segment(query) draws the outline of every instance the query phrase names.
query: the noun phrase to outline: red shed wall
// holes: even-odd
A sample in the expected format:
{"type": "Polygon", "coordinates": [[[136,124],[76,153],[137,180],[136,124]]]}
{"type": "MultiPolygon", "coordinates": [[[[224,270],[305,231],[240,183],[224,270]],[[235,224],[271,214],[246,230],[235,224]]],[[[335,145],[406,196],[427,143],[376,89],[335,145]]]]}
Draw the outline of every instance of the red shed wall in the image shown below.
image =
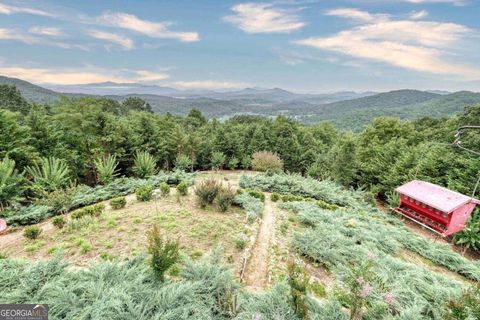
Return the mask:
{"type": "Polygon", "coordinates": [[[476,205],[475,203],[470,202],[460,207],[453,211],[450,223],[449,224],[448,229],[445,235],[449,235],[455,233],[464,229],[467,221],[476,205]]]}
{"type": "Polygon", "coordinates": [[[400,205],[408,208],[416,212],[421,214],[426,217],[446,227],[449,225],[451,215],[447,213],[439,211],[424,204],[423,203],[408,197],[404,195],[401,195],[401,203],[400,205]]]}

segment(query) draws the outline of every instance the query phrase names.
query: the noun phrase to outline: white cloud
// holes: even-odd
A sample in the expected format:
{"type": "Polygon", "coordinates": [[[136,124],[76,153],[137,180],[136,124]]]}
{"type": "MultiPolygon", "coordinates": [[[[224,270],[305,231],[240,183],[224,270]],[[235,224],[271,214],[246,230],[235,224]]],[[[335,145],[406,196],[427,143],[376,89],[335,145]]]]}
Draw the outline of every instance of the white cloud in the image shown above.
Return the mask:
{"type": "MultiPolygon", "coordinates": [[[[26,44],[33,45],[45,45],[58,47],[64,49],[78,49],[82,50],[89,51],[89,47],[87,45],[83,45],[58,41],[58,39],[48,39],[54,35],[38,34],[26,33],[20,30],[16,29],[0,28],[0,41],[17,41],[22,42],[26,44]]],[[[28,30],[31,32],[33,30],[28,30]]]]}
{"type": "Polygon", "coordinates": [[[153,72],[145,70],[139,70],[135,72],[136,74],[136,81],[143,82],[156,82],[170,78],[168,74],[163,72],[153,72]]]}
{"type": "MultiPolygon", "coordinates": [[[[132,14],[121,12],[107,12],[100,16],[93,17],[82,14],[72,14],[56,12],[52,13],[32,7],[17,6],[6,4],[0,2],[0,14],[4,14],[9,15],[17,13],[23,13],[51,17],[62,21],[66,21],[78,24],[116,28],[128,30],[136,32],[152,38],[175,39],[184,42],[190,42],[199,41],[199,34],[196,32],[188,32],[172,31],[172,23],[165,21],[156,22],[154,21],[143,20],[132,14]]],[[[19,35],[9,34],[7,36],[4,28],[0,39],[18,40],[27,43],[37,43],[53,45],[64,48],[81,48],[90,47],[90,44],[57,43],[59,44],[42,42],[38,41],[43,37],[58,37],[65,36],[64,32],[60,28],[39,26],[35,26],[22,30],[16,29],[19,35]]],[[[88,34],[92,37],[110,42],[121,46],[126,49],[131,49],[135,48],[133,40],[125,36],[120,35],[116,33],[96,30],[89,30],[88,34]]]]}
{"type": "Polygon", "coordinates": [[[23,42],[29,44],[33,44],[39,42],[39,39],[35,37],[28,34],[23,33],[20,31],[15,29],[1,28],[0,29],[0,40],[11,40],[23,42]]]}
{"type": "Polygon", "coordinates": [[[53,27],[49,27],[36,26],[29,28],[29,30],[28,30],[30,33],[42,36],[55,37],[60,37],[65,35],[63,31],[59,28],[53,27]]]}
{"type": "Polygon", "coordinates": [[[333,16],[337,16],[341,17],[360,21],[365,22],[380,21],[389,19],[390,15],[384,14],[371,14],[371,13],[353,8],[338,8],[327,11],[326,15],[333,16]]]}
{"type": "Polygon", "coordinates": [[[464,0],[407,0],[405,1],[411,3],[415,4],[434,3],[441,3],[452,4],[457,6],[461,6],[465,5],[466,1],[464,0]]]}
{"type": "Polygon", "coordinates": [[[313,54],[309,53],[294,51],[285,51],[282,49],[280,50],[276,50],[276,52],[279,56],[280,61],[288,65],[293,66],[308,62],[317,61],[333,63],[337,65],[353,68],[365,68],[366,65],[358,61],[353,60],[349,59],[340,59],[339,57],[327,56],[317,53],[313,54]]]}
{"type": "Polygon", "coordinates": [[[235,15],[225,16],[223,20],[248,33],[287,33],[301,28],[305,26],[305,23],[300,20],[297,15],[289,11],[283,9],[277,8],[270,4],[260,3],[244,3],[233,6],[231,9],[235,12],[235,15]]]}
{"type": "Polygon", "coordinates": [[[235,89],[247,87],[249,84],[238,82],[208,80],[186,81],[176,81],[169,83],[162,82],[169,78],[169,74],[164,71],[157,72],[146,70],[116,69],[107,69],[96,66],[88,65],[82,67],[70,68],[64,68],[56,67],[52,68],[40,67],[29,67],[13,65],[9,64],[0,58],[0,74],[10,77],[18,78],[35,83],[40,84],[71,85],[107,82],[126,83],[161,83],[183,89],[197,89],[201,90],[220,89],[235,89]]]}
{"type": "Polygon", "coordinates": [[[183,42],[192,42],[200,40],[197,32],[177,32],[169,30],[171,24],[167,22],[154,22],[140,19],[134,15],[120,12],[114,12],[112,13],[106,13],[97,19],[97,22],[104,25],[126,29],[140,33],[153,38],[167,38],[179,40],[183,42]]]}
{"type": "Polygon", "coordinates": [[[385,63],[407,69],[436,74],[452,74],[475,78],[480,77],[480,68],[449,61],[450,52],[455,50],[459,41],[465,40],[466,36],[472,32],[468,27],[459,24],[428,21],[394,20],[378,20],[374,19],[354,28],[348,29],[328,37],[313,37],[296,41],[296,43],[329,51],[339,52],[346,55],[385,63]]]}
{"type": "Polygon", "coordinates": [[[173,86],[184,89],[200,89],[204,90],[215,89],[231,89],[244,88],[249,85],[245,83],[235,82],[224,81],[208,80],[199,80],[197,81],[177,81],[172,83],[173,86]]]}
{"type": "Polygon", "coordinates": [[[46,16],[54,16],[54,15],[45,11],[34,8],[24,7],[14,6],[1,3],[0,4],[0,14],[4,14],[8,15],[18,13],[23,13],[35,15],[46,16]]]}
{"type": "Polygon", "coordinates": [[[97,30],[88,30],[87,33],[90,36],[97,39],[108,41],[108,42],[116,44],[126,49],[132,49],[135,47],[134,42],[133,40],[127,37],[122,36],[118,34],[103,31],[97,30]]]}
{"type": "Polygon", "coordinates": [[[306,59],[301,55],[289,52],[285,53],[280,53],[279,56],[280,60],[286,64],[291,66],[295,66],[302,63],[306,62],[306,59]]]}
{"type": "Polygon", "coordinates": [[[423,18],[427,16],[428,16],[428,12],[426,10],[422,10],[420,11],[412,11],[409,16],[410,18],[414,20],[418,20],[423,18]]]}
{"type": "Polygon", "coordinates": [[[125,83],[130,82],[134,82],[130,79],[113,75],[109,75],[102,73],[77,70],[62,70],[38,68],[8,67],[0,67],[0,73],[10,77],[13,77],[37,83],[60,84],[68,85],[69,84],[82,84],[102,82],[106,82],[108,81],[125,83]]]}
{"type": "Polygon", "coordinates": [[[164,73],[155,73],[143,70],[113,70],[105,69],[93,66],[87,66],[79,68],[45,68],[27,67],[7,65],[4,60],[0,64],[0,74],[10,77],[18,78],[35,83],[42,84],[59,84],[64,85],[83,84],[105,82],[129,83],[142,82],[150,82],[162,80],[168,78],[168,74],[164,73]]]}

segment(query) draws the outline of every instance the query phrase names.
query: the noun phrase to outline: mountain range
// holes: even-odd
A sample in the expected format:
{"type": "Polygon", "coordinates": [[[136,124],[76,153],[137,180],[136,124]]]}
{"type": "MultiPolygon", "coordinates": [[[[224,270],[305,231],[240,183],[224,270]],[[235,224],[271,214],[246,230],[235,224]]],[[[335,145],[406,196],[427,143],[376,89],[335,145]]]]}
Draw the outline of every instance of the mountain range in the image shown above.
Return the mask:
{"type": "Polygon", "coordinates": [[[320,94],[303,94],[295,93],[279,88],[246,88],[241,90],[229,91],[197,90],[180,90],[169,87],[154,85],[148,85],[136,83],[123,83],[105,82],[103,83],[98,83],[79,85],[47,85],[46,88],[56,92],[70,94],[79,94],[108,96],[145,95],[165,96],[173,98],[189,99],[204,98],[223,100],[258,101],[262,101],[266,103],[291,101],[296,100],[302,100],[318,103],[325,103],[343,100],[352,99],[375,94],[375,92],[365,92],[359,93],[351,91],[339,92],[320,94]]]}
{"type": "Polygon", "coordinates": [[[316,94],[307,94],[295,93],[279,88],[248,88],[234,91],[180,90],[174,88],[133,83],[116,83],[110,82],[79,85],[47,85],[42,87],[23,80],[0,76],[0,84],[15,85],[27,100],[38,103],[52,103],[59,100],[61,96],[73,97],[88,96],[102,96],[120,101],[131,96],[137,96],[147,101],[155,112],[164,113],[168,112],[175,115],[185,115],[193,108],[197,108],[207,117],[224,119],[235,115],[244,114],[270,116],[282,114],[292,117],[304,123],[315,123],[321,121],[330,121],[341,129],[358,130],[378,116],[394,116],[404,119],[414,119],[426,116],[435,117],[446,117],[461,111],[467,106],[480,103],[480,93],[467,91],[451,92],[436,90],[423,91],[406,89],[387,92],[356,92],[350,91],[316,94]]]}

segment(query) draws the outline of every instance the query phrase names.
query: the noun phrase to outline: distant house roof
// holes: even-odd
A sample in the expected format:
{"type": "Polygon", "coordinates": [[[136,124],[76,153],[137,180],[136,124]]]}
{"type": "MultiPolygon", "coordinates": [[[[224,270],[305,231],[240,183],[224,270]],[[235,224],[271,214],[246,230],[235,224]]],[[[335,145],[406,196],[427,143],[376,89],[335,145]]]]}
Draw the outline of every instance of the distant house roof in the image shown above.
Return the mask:
{"type": "MultiPolygon", "coordinates": [[[[471,201],[472,198],[462,194],[437,185],[427,182],[418,180],[414,180],[396,188],[396,191],[402,194],[443,212],[450,212],[471,201]]],[[[479,200],[473,199],[474,203],[479,203],[479,200]]]]}

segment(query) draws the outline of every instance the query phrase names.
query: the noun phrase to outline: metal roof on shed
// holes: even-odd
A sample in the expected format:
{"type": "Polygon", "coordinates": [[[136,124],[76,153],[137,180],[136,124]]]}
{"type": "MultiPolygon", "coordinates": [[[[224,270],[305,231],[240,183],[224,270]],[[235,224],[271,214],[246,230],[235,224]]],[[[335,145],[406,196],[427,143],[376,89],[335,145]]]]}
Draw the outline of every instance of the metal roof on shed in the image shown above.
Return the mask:
{"type": "MultiPolygon", "coordinates": [[[[418,180],[414,180],[396,188],[396,191],[402,194],[443,212],[450,212],[471,201],[472,198],[462,194],[437,185],[427,182],[418,180]]],[[[479,203],[475,198],[472,202],[479,203]]]]}

